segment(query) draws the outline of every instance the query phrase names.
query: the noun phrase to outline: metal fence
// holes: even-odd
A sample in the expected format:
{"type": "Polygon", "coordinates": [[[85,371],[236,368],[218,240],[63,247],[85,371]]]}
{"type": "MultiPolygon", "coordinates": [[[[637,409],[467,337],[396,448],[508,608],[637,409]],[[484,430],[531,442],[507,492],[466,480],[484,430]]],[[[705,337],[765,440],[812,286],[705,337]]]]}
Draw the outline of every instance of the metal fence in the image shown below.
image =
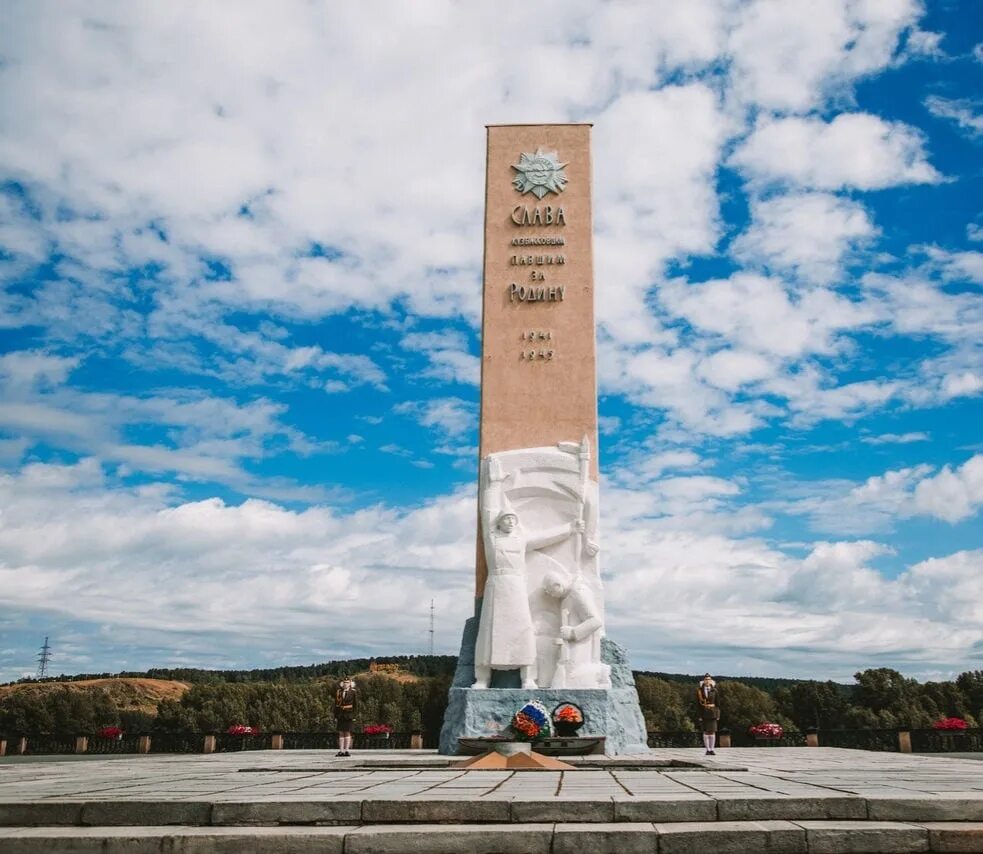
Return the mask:
{"type": "Polygon", "coordinates": [[[959,731],[945,731],[930,729],[914,729],[910,731],[911,741],[913,752],[922,753],[975,752],[983,752],[983,729],[976,728],[959,731]]]}
{"type": "Polygon", "coordinates": [[[150,739],[150,753],[203,753],[205,734],[196,732],[153,732],[150,739]]]}
{"type": "Polygon", "coordinates": [[[864,730],[819,730],[817,734],[819,746],[866,750],[869,751],[892,751],[896,752],[900,750],[899,736],[897,729],[866,729],[864,730]]]}
{"type": "Polygon", "coordinates": [[[87,753],[108,755],[134,753],[138,752],[138,736],[125,735],[121,738],[106,738],[98,736],[89,736],[87,742],[87,753]]]}
{"type": "MultiPolygon", "coordinates": [[[[95,734],[85,738],[83,751],[76,734],[57,733],[0,735],[5,744],[5,755],[47,755],[83,753],[102,755],[141,753],[140,738],[146,738],[144,750],[153,754],[204,753],[207,733],[195,732],[155,732],[131,735],[125,734],[120,738],[104,738],[95,734]],[[25,749],[21,750],[22,741],[25,749]]],[[[282,750],[337,750],[338,737],[336,732],[286,732],[277,734],[282,737],[282,750]]],[[[227,733],[213,733],[215,752],[234,752],[272,749],[274,732],[246,736],[240,736],[227,733]]],[[[412,750],[414,732],[394,732],[387,737],[353,732],[353,750],[412,750]]],[[[422,736],[422,748],[433,749],[437,748],[438,734],[422,736]]]]}
{"type": "MultiPolygon", "coordinates": [[[[914,753],[983,752],[983,728],[959,731],[942,731],[931,729],[910,729],[910,745],[914,753]]],[[[901,750],[901,738],[897,729],[865,729],[861,730],[820,730],[814,734],[819,746],[878,751],[897,752],[901,750]]],[[[24,755],[54,755],[80,752],[77,734],[49,733],[0,736],[5,741],[7,755],[20,753],[23,739],[24,755]]],[[[200,754],[205,752],[206,732],[151,732],[143,745],[153,754],[174,753],[200,754]]],[[[283,750],[337,750],[337,732],[287,732],[281,733],[283,750]]],[[[261,733],[251,736],[239,736],[217,732],[213,735],[215,752],[231,752],[272,749],[274,733],[261,733]]],[[[780,739],[758,739],[748,734],[721,730],[720,736],[729,736],[731,747],[806,747],[807,733],[787,730],[780,739]]],[[[140,753],[141,735],[128,735],[115,739],[93,735],[87,737],[84,752],[99,755],[140,753]]],[[[406,750],[412,747],[414,733],[400,732],[385,737],[353,733],[353,748],[357,750],[406,750]]],[[[703,744],[701,732],[683,731],[650,731],[646,737],[650,748],[701,748],[703,744]]],[[[423,749],[436,749],[438,733],[425,733],[422,739],[423,749]]]]}
{"type": "Polygon", "coordinates": [[[45,755],[75,753],[76,736],[72,734],[59,734],[37,734],[27,738],[25,755],[45,755]]]}
{"type": "Polygon", "coordinates": [[[702,734],[697,732],[677,731],[673,732],[659,731],[649,731],[647,735],[647,743],[650,748],[684,748],[703,747],[702,734]]]}

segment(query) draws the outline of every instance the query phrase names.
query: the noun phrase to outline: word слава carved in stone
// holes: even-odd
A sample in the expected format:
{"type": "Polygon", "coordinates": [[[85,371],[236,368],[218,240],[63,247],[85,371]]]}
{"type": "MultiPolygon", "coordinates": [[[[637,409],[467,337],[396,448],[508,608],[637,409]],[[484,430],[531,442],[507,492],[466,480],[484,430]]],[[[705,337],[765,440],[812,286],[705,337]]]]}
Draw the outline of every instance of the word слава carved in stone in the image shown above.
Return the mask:
{"type": "Polygon", "coordinates": [[[521,226],[567,225],[563,206],[554,207],[549,205],[530,207],[523,205],[517,205],[512,209],[511,219],[514,224],[521,226]]]}
{"type": "Polygon", "coordinates": [[[524,449],[491,454],[482,461],[480,488],[481,525],[488,572],[475,647],[475,689],[488,688],[492,670],[520,669],[523,687],[610,688],[610,668],[601,662],[600,642],[604,632],[603,598],[599,570],[597,484],[589,476],[590,450],[586,436],[581,443],[565,442],[555,447],[524,449]]]}

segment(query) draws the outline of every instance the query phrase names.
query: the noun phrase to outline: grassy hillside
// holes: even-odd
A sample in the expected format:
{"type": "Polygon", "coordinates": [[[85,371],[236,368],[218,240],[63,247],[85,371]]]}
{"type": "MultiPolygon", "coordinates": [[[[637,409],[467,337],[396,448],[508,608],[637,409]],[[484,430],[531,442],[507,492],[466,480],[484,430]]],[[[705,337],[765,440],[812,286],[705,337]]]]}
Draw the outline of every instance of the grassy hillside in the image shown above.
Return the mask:
{"type": "Polygon", "coordinates": [[[105,678],[65,681],[48,681],[0,686],[0,701],[15,694],[40,699],[57,693],[102,694],[119,710],[155,715],[160,700],[179,700],[189,688],[188,683],[178,681],[138,677],[128,678],[105,678]]]}

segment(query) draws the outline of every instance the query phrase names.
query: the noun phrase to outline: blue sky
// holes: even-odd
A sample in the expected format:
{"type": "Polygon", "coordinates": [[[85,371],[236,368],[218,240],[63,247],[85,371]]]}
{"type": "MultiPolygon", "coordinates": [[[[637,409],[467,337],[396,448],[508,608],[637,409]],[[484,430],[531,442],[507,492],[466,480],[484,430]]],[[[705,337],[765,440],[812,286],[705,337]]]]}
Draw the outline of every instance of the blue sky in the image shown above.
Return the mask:
{"type": "Polygon", "coordinates": [[[593,121],[604,563],[609,632],[643,669],[848,679],[860,667],[891,666],[925,679],[983,666],[983,451],[981,447],[983,227],[981,181],[983,27],[972,2],[667,2],[641,3],[474,4],[132,4],[7,2],[0,17],[0,679],[28,674],[44,636],[50,634],[56,671],[110,671],[172,665],[251,666],[425,651],[430,599],[436,602],[438,652],[454,652],[472,606],[485,123],[593,121]]]}

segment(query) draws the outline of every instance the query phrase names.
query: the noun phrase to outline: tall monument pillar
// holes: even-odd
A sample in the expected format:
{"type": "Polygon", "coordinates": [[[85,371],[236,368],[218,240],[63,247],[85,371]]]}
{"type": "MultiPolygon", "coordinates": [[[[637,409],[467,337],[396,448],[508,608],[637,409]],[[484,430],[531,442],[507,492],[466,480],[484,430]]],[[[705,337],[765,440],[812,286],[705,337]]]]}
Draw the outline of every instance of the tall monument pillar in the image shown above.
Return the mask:
{"type": "MultiPolygon", "coordinates": [[[[481,392],[479,457],[507,450],[547,446],[587,436],[591,447],[597,449],[597,409],[591,191],[591,124],[497,125],[488,127],[484,248],[481,392]]],[[[476,597],[483,594],[487,568],[479,530],[476,567],[476,597]]],[[[590,477],[598,479],[597,451],[591,457],[590,477]]]]}
{"type": "Polygon", "coordinates": [[[488,127],[482,334],[481,407],[475,617],[467,621],[440,742],[441,753],[457,754],[460,739],[508,736],[512,714],[532,699],[551,709],[572,701],[584,711],[583,736],[603,736],[609,754],[645,751],[646,735],[632,676],[624,651],[606,638],[598,487],[597,410],[591,193],[590,124],[557,125],[497,125],[488,127]]]}

